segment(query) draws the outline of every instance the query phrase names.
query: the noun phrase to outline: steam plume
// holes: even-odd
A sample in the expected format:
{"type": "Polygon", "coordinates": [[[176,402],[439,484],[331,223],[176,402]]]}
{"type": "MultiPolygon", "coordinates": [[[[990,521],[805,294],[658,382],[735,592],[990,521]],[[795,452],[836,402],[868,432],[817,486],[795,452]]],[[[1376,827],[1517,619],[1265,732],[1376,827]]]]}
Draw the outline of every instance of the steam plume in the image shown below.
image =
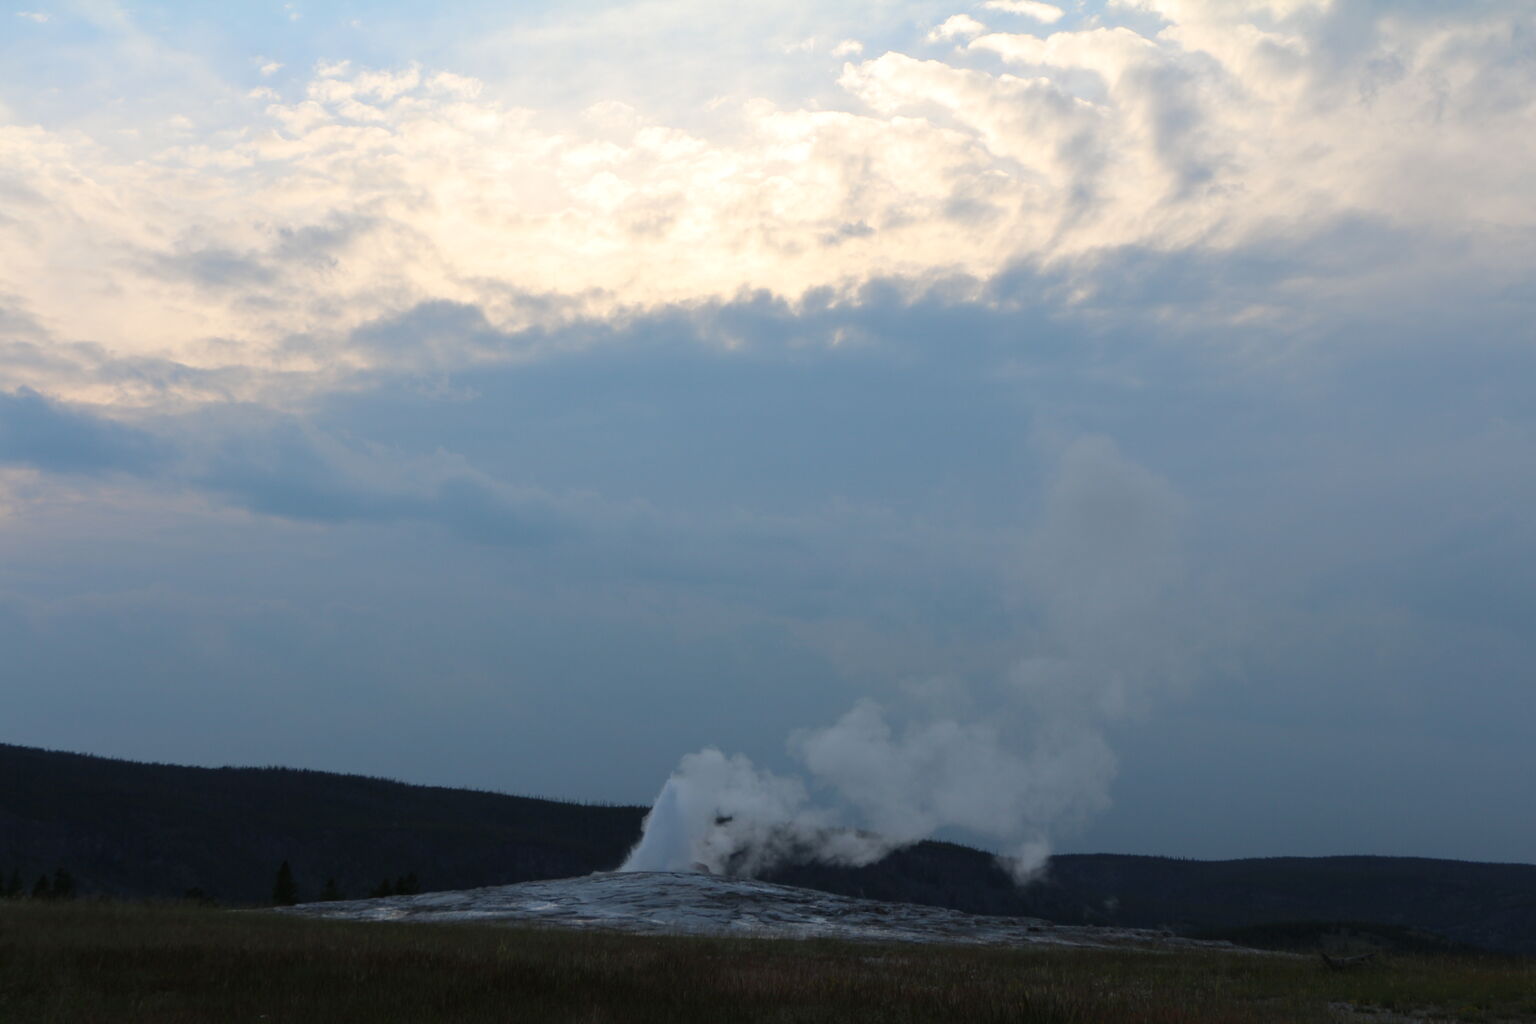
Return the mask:
{"type": "Polygon", "coordinates": [[[854,866],[872,863],[895,847],[890,841],[838,827],[827,809],[811,807],[802,782],[758,769],[743,755],[729,757],[712,748],[685,756],[664,786],[645,821],[641,839],[620,869],[627,871],[707,871],[719,874],[754,875],[780,862],[817,861],[854,866]]]}
{"type": "Polygon", "coordinates": [[[805,782],[756,769],[746,758],[709,749],[684,757],[656,801],[624,870],[699,870],[752,875],[784,862],[870,863],[896,848],[953,827],[992,840],[1004,848],[1000,858],[1021,882],[1038,870],[1050,854],[1052,835],[1107,807],[1117,762],[1103,732],[1107,723],[1137,709],[1189,672],[1192,618],[1178,540],[1183,504],[1167,482],[1129,461],[1105,438],[1082,438],[1065,447],[1040,520],[1027,538],[1022,555],[1024,583],[1035,610],[1025,656],[987,685],[954,682],[899,701],[862,700],[830,726],[796,732],[788,744],[821,799],[814,801],[805,782]]]}

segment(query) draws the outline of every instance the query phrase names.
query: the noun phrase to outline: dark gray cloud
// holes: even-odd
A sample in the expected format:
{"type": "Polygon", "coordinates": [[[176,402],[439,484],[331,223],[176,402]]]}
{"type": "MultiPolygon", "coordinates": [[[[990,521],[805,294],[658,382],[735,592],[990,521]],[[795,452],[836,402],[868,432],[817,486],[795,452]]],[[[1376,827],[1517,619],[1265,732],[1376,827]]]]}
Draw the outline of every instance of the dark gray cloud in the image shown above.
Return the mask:
{"type": "Polygon", "coordinates": [[[236,409],[175,424],[175,430],[184,436],[211,435],[213,444],[188,444],[183,480],[250,511],[292,520],[320,523],[421,521],[437,525],[468,539],[487,544],[530,544],[558,539],[575,529],[569,517],[542,493],[486,476],[457,458],[430,451],[418,457],[371,441],[352,440],[345,434],[327,434],[292,416],[271,416],[255,409],[236,409]]]}
{"type": "Polygon", "coordinates": [[[30,466],[52,472],[95,474],[114,472],[143,473],[163,462],[166,452],[157,439],[141,430],[61,405],[32,390],[25,387],[12,392],[0,391],[0,462],[30,466]]]}
{"type": "Polygon", "coordinates": [[[158,486],[199,487],[253,513],[320,523],[427,521],[484,544],[520,544],[545,542],[570,533],[573,524],[543,495],[497,482],[453,459],[402,460],[397,453],[324,435],[296,419],[236,406],[211,416],[160,422],[155,433],[62,404],[28,388],[0,393],[0,464],[24,465],[50,473],[98,475],[114,473],[140,477],[158,486]]]}

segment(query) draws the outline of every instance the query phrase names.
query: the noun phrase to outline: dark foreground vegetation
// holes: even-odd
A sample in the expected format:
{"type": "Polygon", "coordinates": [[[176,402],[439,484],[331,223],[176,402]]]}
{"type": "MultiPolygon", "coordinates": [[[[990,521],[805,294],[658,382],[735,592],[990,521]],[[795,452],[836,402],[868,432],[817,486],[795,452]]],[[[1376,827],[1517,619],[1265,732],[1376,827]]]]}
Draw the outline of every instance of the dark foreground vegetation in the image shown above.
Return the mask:
{"type": "MultiPolygon", "coordinates": [[[[582,805],[486,792],[409,785],[381,779],[278,768],[202,768],[139,763],[0,744],[0,895],[56,898],[103,896],[200,899],[227,905],[260,905],[474,887],[578,875],[615,868],[637,836],[645,808],[582,805]]],[[[1044,878],[1021,890],[987,852],[927,841],[859,870],[804,864],[776,872],[770,880],[859,897],[951,907],[973,913],[1034,916],[1062,923],[1162,928],[1285,945],[1298,933],[1334,926],[1293,922],[1362,922],[1379,927],[1388,949],[1443,949],[1459,946],[1536,954],[1536,866],[1375,857],[1267,858],[1214,862],[1123,855],[1074,855],[1054,857],[1044,878]],[[1276,924],[1290,931],[1251,933],[1276,924]]]]}
{"type": "Polygon", "coordinates": [[[29,901],[0,905],[0,1020],[32,1024],[242,1022],[289,1024],[360,1022],[687,1022],[1102,1022],[1178,1024],[1391,1020],[1386,1011],[1455,1021],[1536,1021],[1536,962],[1526,957],[1396,955],[1350,971],[1329,971],[1318,958],[1230,953],[1165,953],[888,946],[792,941],[664,938],[506,928],[329,922],[187,905],[29,901]]]}

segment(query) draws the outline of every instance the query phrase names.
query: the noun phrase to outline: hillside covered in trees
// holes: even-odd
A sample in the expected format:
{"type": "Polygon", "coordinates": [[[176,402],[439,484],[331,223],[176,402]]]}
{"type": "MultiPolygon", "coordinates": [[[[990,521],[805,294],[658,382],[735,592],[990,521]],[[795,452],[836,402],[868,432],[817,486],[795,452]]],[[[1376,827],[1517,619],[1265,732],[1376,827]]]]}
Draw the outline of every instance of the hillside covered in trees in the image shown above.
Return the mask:
{"type": "Polygon", "coordinates": [[[299,899],[317,899],[327,878],[346,896],[367,896],[383,882],[415,873],[421,885],[437,889],[471,887],[585,873],[615,867],[639,831],[643,808],[586,806],[485,792],[410,785],[376,778],[279,768],[200,768],[141,763],[0,745],[0,872],[18,871],[26,880],[64,865],[82,892],[127,896],[181,897],[192,890],[224,903],[267,903],[279,864],[290,862],[299,899]]]}
{"type": "MultiPolygon", "coordinates": [[[[199,768],[131,762],[0,744],[0,876],[9,895],[47,894],[57,880],[67,880],[71,894],[210,899],[235,905],[364,896],[401,889],[455,889],[575,875],[615,868],[638,835],[645,808],[583,805],[476,791],[410,785],[381,779],[279,768],[199,768]]],[[[926,841],[861,870],[803,864],[778,871],[772,880],[856,896],[946,906],[977,913],[1030,915],[1065,923],[1119,924],[1209,933],[1297,922],[1362,922],[1428,933],[1483,948],[1536,954],[1536,866],[1375,857],[1271,858],[1213,862],[1121,855],[1056,856],[1037,883],[1017,888],[988,853],[952,844],[926,841]]]]}

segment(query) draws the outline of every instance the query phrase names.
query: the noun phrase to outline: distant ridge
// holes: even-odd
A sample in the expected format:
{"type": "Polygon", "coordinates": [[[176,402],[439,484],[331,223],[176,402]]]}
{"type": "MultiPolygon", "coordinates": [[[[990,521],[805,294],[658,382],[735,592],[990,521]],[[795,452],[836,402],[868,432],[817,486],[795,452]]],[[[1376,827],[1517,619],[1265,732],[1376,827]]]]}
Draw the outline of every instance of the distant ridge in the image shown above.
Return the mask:
{"type": "MultiPolygon", "coordinates": [[[[580,875],[615,868],[637,836],[645,807],[583,805],[470,790],[420,786],[369,777],[280,768],[203,768],[135,762],[0,744],[0,875],[30,880],[63,867],[81,892],[132,897],[181,897],[193,892],[225,903],[268,903],[277,867],[288,860],[302,899],[317,899],[328,879],[344,897],[366,897],[382,884],[413,875],[422,889],[460,889],[580,875]]],[[[1264,858],[1214,862],[1110,854],[1057,856],[1042,880],[1020,891],[983,850],[927,841],[862,870],[803,865],[775,872],[769,880],[857,897],[949,907],[974,913],[1034,916],[1065,924],[1107,924],[1209,933],[1282,925],[1274,934],[1306,934],[1295,922],[1366,922],[1404,934],[1422,932],[1485,949],[1536,954],[1536,866],[1385,857],[1264,858]]]]}
{"type": "Polygon", "coordinates": [[[144,763],[0,744],[0,873],[19,869],[24,879],[65,866],[82,891],[115,895],[180,897],[194,889],[222,902],[257,903],[269,900],[275,870],[284,859],[291,863],[302,898],[316,898],[326,879],[334,879],[342,893],[364,897],[383,881],[414,874],[424,886],[456,888],[581,874],[615,866],[637,834],[644,808],[589,806],[479,791],[414,785],[371,777],[282,768],[206,768],[144,763]]]}

